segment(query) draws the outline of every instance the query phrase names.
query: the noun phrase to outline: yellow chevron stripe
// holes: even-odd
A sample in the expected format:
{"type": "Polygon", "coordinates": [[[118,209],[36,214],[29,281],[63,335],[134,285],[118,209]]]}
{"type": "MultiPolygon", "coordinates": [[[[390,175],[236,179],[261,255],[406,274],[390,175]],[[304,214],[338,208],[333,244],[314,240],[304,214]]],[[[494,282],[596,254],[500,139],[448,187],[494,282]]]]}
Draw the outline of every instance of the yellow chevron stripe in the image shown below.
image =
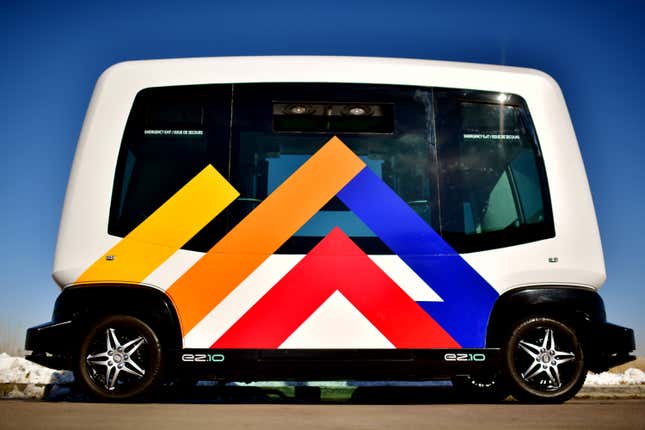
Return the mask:
{"type": "Polygon", "coordinates": [[[167,259],[193,237],[216,216],[240,195],[213,166],[209,165],[183,187],[137,227],[95,262],[77,279],[76,283],[97,282],[141,282],[167,259]],[[114,256],[113,260],[107,260],[107,256],[114,256]]]}

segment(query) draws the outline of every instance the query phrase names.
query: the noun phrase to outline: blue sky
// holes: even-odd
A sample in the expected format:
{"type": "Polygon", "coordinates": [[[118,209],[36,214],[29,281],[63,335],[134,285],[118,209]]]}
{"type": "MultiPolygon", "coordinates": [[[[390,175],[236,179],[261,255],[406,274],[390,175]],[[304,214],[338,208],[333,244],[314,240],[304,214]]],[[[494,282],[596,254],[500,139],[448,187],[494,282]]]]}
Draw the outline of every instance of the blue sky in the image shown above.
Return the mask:
{"type": "Polygon", "coordinates": [[[593,3],[580,1],[476,2],[461,1],[381,2],[376,1],[198,2],[43,2],[27,1],[0,5],[0,39],[4,46],[0,70],[1,172],[0,273],[4,274],[0,286],[0,344],[22,343],[26,327],[48,320],[58,291],[50,277],[59,218],[74,149],[93,86],[100,73],[110,65],[123,60],[198,56],[291,54],[385,56],[477,62],[538,68],[552,75],[562,87],[579,140],[597,210],[609,278],[602,290],[610,321],[636,329],[640,355],[645,354],[645,260],[642,255],[645,227],[642,216],[645,211],[645,146],[642,138],[644,78],[645,5],[642,1],[593,3]]]}

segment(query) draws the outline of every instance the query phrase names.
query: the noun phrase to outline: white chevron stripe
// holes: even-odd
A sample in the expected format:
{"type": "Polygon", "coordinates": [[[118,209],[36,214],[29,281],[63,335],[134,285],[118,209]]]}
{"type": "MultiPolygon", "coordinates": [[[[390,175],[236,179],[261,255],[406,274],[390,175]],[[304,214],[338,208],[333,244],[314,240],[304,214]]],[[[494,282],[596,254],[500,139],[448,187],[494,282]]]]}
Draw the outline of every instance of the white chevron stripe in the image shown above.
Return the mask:
{"type": "Polygon", "coordinates": [[[152,285],[165,291],[178,279],[192,267],[204,254],[198,252],[182,250],[178,250],[142,281],[145,284],[152,285]]]}
{"type": "Polygon", "coordinates": [[[402,289],[415,301],[443,301],[426,282],[421,279],[398,255],[370,255],[369,258],[376,264],[402,289]]]}
{"type": "Polygon", "coordinates": [[[278,348],[298,348],[302,349],[323,348],[331,349],[336,348],[394,348],[393,344],[346,298],[337,290],[302,324],[278,348]]]}
{"type": "Polygon", "coordinates": [[[184,338],[184,348],[208,348],[218,339],[259,300],[268,291],[303,259],[305,255],[271,255],[235,289],[221,302],[204,317],[184,338]]]}

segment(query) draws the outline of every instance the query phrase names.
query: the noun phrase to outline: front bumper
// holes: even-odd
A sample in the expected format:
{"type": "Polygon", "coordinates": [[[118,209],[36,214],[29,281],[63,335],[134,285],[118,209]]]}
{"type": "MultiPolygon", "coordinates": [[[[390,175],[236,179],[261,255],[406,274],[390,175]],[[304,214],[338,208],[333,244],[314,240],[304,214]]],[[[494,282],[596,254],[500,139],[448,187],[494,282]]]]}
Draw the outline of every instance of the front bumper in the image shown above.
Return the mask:
{"type": "Polygon", "coordinates": [[[25,357],[30,361],[55,369],[70,369],[71,367],[75,336],[75,329],[72,321],[64,321],[60,322],[48,322],[28,329],[26,334],[25,349],[32,352],[25,357]]]}
{"type": "Polygon", "coordinates": [[[605,322],[596,328],[591,335],[593,338],[593,347],[588,353],[588,367],[590,371],[597,372],[605,371],[612,367],[634,360],[636,357],[630,354],[635,350],[635,339],[633,330],[613,324],[605,322]]]}

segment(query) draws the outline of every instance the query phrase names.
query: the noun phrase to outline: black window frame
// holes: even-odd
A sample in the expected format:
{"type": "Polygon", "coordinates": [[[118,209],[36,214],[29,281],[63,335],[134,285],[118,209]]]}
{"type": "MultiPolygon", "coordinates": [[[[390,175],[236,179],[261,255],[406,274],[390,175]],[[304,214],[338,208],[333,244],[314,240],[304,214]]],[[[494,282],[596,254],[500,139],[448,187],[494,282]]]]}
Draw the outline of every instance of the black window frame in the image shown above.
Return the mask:
{"type": "MultiPolygon", "coordinates": [[[[448,232],[444,230],[444,223],[440,212],[440,236],[458,252],[464,254],[491,250],[531,243],[552,238],[556,236],[550,192],[544,160],[537,133],[526,102],[521,96],[515,94],[476,90],[433,87],[433,100],[435,108],[435,134],[437,129],[436,124],[436,118],[440,109],[437,93],[442,93],[453,98],[456,103],[478,103],[497,106],[501,105],[519,108],[520,118],[530,135],[536,166],[541,193],[544,217],[542,223],[531,225],[522,225],[515,230],[507,231],[503,230],[483,233],[476,235],[463,235],[448,232]],[[503,100],[498,99],[503,96],[503,100]]],[[[438,153],[439,179],[439,200],[441,205],[443,195],[442,182],[442,157],[438,153]]],[[[437,136],[437,147],[441,145],[437,136]]]]}

